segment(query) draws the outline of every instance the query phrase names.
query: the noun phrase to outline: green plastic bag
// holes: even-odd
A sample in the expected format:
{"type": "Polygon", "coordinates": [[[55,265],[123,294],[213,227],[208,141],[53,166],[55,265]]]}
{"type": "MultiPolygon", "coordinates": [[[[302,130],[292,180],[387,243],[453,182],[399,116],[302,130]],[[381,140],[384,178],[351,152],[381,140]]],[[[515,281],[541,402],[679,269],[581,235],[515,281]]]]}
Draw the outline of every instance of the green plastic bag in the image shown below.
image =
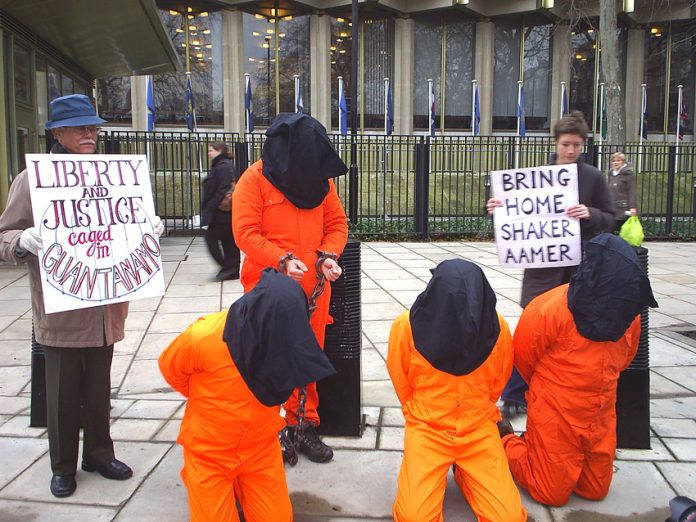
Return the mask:
{"type": "Polygon", "coordinates": [[[637,216],[630,216],[622,226],[619,232],[620,237],[622,238],[632,246],[637,247],[641,246],[644,238],[644,234],[642,226],[637,216]]]}

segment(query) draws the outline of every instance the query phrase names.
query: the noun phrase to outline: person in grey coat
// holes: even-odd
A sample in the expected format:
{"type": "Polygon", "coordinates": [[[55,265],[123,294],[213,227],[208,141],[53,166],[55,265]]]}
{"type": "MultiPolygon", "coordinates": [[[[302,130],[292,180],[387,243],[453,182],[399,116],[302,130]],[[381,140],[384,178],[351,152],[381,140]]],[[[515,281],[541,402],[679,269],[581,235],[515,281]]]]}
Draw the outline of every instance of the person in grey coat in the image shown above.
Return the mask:
{"type": "Polygon", "coordinates": [[[608,176],[608,186],[614,205],[614,209],[616,220],[615,230],[619,230],[629,217],[637,215],[636,177],[632,168],[626,161],[626,157],[624,153],[619,151],[612,155],[612,168],[608,176]]]}
{"type": "MultiPolygon", "coordinates": [[[[82,407],[83,437],[81,469],[88,472],[96,471],[107,479],[122,480],[132,477],[132,468],[115,458],[113,442],[110,435],[110,400],[111,386],[110,373],[114,344],[124,338],[124,328],[128,310],[128,302],[111,304],[49,314],[45,312],[38,256],[43,243],[33,220],[29,181],[26,169],[14,179],[10,189],[6,208],[0,217],[0,259],[15,264],[26,264],[28,268],[35,339],[43,348],[45,359],[48,440],[52,473],[50,492],[57,497],[69,497],[76,489],[76,475],[82,407]]],[[[57,141],[50,153],[94,154],[96,150],[98,125],[106,121],[98,117],[90,99],[85,95],[75,94],[54,99],[50,104],[50,120],[45,124],[57,141]]],[[[159,235],[164,231],[158,216],[154,221],[155,232],[159,235]]]]}

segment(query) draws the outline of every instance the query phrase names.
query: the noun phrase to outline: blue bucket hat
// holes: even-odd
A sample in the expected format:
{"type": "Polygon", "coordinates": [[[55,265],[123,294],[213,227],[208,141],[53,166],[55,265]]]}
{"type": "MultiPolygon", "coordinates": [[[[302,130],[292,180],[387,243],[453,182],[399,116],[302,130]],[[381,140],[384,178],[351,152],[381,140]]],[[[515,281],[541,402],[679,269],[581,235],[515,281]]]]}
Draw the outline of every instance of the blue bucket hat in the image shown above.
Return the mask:
{"type": "Polygon", "coordinates": [[[54,99],[50,103],[50,115],[52,119],[46,122],[45,127],[47,129],[87,125],[95,125],[107,122],[96,115],[96,111],[89,98],[82,94],[71,94],[54,99]]]}

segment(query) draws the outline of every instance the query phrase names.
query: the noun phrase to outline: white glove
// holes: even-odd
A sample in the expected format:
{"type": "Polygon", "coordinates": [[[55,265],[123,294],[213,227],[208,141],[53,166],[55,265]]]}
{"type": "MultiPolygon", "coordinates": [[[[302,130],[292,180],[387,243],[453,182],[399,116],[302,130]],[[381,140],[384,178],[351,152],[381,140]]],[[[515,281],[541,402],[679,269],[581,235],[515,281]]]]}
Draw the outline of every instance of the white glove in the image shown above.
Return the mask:
{"type": "Polygon", "coordinates": [[[154,220],[153,221],[153,228],[155,233],[157,234],[158,238],[164,233],[165,229],[164,225],[161,220],[159,216],[155,216],[154,220]]]}
{"type": "Polygon", "coordinates": [[[35,227],[31,227],[24,230],[21,235],[19,241],[19,246],[23,249],[37,256],[39,251],[42,247],[42,240],[36,228],[35,227]]]}

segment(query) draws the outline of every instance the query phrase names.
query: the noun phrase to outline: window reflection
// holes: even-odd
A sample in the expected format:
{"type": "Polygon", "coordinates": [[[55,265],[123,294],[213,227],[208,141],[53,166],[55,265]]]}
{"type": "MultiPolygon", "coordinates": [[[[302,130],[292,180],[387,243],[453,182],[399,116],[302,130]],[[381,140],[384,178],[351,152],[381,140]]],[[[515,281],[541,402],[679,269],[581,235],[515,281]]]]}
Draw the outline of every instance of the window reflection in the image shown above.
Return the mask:
{"type": "Polygon", "coordinates": [[[441,115],[440,105],[437,101],[441,99],[441,75],[443,20],[440,15],[423,15],[415,18],[414,31],[414,41],[418,43],[414,47],[414,130],[427,130],[429,126],[429,92],[428,79],[432,79],[435,101],[435,126],[439,129],[441,123],[440,119],[441,115]]]}
{"type": "Polygon", "coordinates": [[[14,69],[14,92],[16,100],[28,104],[32,103],[30,75],[30,51],[15,43],[13,47],[14,69]]]}
{"type": "Polygon", "coordinates": [[[384,95],[384,77],[393,78],[394,34],[394,18],[383,18],[381,19],[367,19],[362,22],[363,51],[362,55],[363,63],[359,65],[363,83],[358,90],[359,104],[363,129],[383,129],[385,104],[384,95]]]}
{"type": "Polygon", "coordinates": [[[352,73],[351,69],[352,57],[352,23],[347,19],[340,17],[332,19],[331,26],[331,43],[330,47],[331,67],[331,124],[333,128],[338,129],[338,77],[341,76],[344,82],[344,91],[346,100],[347,116],[348,120],[347,127],[351,128],[350,114],[351,100],[351,77],[352,73]]]}

